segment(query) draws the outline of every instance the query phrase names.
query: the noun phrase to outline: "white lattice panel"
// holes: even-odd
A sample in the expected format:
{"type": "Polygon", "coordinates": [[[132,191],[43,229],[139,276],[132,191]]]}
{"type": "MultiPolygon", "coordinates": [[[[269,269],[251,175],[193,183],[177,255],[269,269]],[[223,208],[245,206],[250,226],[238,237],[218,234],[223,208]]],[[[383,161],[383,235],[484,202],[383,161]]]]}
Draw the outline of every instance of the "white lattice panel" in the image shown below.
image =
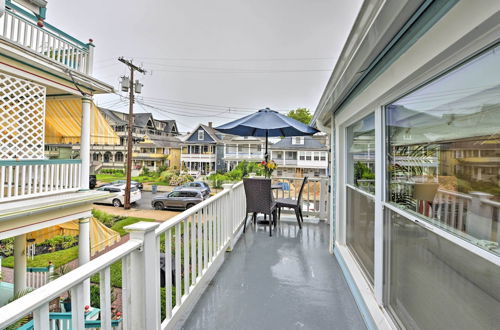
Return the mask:
{"type": "Polygon", "coordinates": [[[0,159],[40,159],[44,157],[45,104],[45,97],[46,91],[44,87],[25,80],[10,76],[0,72],[0,159]]]}

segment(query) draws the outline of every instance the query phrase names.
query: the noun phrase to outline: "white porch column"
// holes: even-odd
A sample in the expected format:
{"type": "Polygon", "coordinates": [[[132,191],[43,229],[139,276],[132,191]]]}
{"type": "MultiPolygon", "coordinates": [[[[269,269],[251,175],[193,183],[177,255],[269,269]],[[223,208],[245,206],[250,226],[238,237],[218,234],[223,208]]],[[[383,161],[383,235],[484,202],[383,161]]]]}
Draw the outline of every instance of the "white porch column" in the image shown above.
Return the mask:
{"type": "Polygon", "coordinates": [[[81,127],[80,150],[80,158],[82,162],[81,167],[81,189],[88,190],[89,188],[89,182],[90,160],[90,138],[91,116],[91,106],[92,98],[89,96],[83,96],[82,99],[82,120],[81,127]]]}
{"type": "MultiPolygon", "coordinates": [[[[90,261],[90,218],[79,219],[79,241],[78,243],[79,247],[78,251],[79,263],[80,266],[90,261]]],[[[90,305],[90,279],[83,282],[83,301],[84,305],[90,305]]]]}
{"type": "Polygon", "coordinates": [[[26,269],[27,265],[26,252],[26,234],[21,234],[23,235],[16,236],[14,240],[14,294],[26,289],[26,269]]]}

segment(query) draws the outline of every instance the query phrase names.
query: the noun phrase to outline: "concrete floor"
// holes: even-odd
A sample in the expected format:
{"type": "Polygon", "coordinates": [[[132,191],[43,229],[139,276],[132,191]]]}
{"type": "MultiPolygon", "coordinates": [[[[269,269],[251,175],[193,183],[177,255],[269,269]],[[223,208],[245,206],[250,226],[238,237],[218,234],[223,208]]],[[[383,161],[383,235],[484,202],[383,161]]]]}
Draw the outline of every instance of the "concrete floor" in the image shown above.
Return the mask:
{"type": "Polygon", "coordinates": [[[226,260],[184,324],[183,329],[259,329],[366,329],[361,315],[335,258],[328,253],[328,226],[323,223],[317,224],[305,223],[301,231],[295,222],[282,221],[279,230],[270,238],[266,226],[258,225],[256,231],[253,226],[241,237],[234,250],[226,255],[226,260]]]}

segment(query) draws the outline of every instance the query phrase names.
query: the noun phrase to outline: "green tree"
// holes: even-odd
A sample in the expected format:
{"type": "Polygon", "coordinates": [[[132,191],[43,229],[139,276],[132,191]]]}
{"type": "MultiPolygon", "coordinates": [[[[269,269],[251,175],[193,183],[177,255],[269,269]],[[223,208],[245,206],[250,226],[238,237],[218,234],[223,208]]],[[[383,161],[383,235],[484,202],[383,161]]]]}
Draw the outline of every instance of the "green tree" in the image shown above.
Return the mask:
{"type": "Polygon", "coordinates": [[[288,112],[287,116],[297,120],[306,124],[309,124],[312,118],[312,115],[310,111],[306,108],[297,108],[299,109],[292,110],[288,112]]]}

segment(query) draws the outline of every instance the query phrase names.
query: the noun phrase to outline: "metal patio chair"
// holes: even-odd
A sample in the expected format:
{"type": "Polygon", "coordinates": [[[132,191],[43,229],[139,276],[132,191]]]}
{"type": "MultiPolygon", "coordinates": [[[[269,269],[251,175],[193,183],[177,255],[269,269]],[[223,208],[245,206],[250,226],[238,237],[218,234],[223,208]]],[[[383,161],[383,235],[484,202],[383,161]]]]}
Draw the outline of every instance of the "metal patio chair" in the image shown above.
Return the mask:
{"type": "Polygon", "coordinates": [[[246,230],[246,224],[248,217],[248,213],[252,213],[252,218],[255,226],[257,213],[262,213],[269,216],[269,233],[272,237],[272,228],[273,222],[276,227],[277,215],[276,204],[273,197],[271,187],[271,179],[255,178],[243,178],[246,198],[246,215],[244,221],[244,233],[246,230]]]}
{"type": "Polygon", "coordinates": [[[278,211],[278,220],[280,219],[281,213],[281,208],[289,208],[294,209],[299,227],[302,228],[301,221],[303,224],[302,205],[302,195],[306,182],[307,184],[308,177],[306,176],[303,180],[301,185],[297,199],[287,198],[280,198],[275,200],[278,211]]]}

